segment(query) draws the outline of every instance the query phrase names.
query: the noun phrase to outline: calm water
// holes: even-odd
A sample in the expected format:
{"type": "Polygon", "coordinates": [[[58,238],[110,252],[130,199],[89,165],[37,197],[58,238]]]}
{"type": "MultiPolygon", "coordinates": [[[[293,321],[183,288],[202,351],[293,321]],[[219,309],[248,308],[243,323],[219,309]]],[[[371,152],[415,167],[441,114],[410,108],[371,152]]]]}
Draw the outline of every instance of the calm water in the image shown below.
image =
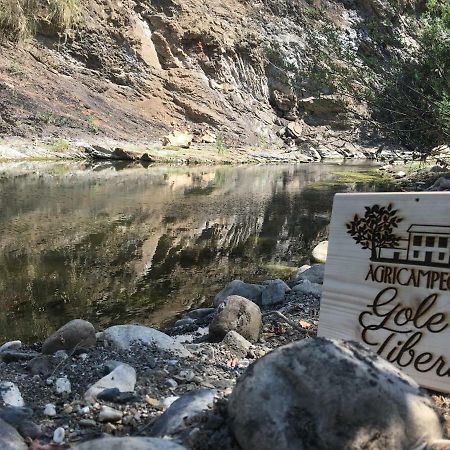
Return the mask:
{"type": "Polygon", "coordinates": [[[341,184],[342,173],[367,171],[367,166],[312,165],[229,167],[167,167],[129,168],[104,164],[90,166],[85,163],[23,163],[0,166],[0,306],[0,341],[19,338],[28,341],[42,338],[70,319],[80,317],[90,320],[99,328],[112,324],[134,322],[155,325],[167,324],[182,311],[195,306],[206,305],[225,283],[235,278],[258,281],[277,276],[287,276],[289,269],[303,263],[313,245],[326,237],[333,195],[337,192],[378,190],[386,188],[371,182],[341,184]]]}

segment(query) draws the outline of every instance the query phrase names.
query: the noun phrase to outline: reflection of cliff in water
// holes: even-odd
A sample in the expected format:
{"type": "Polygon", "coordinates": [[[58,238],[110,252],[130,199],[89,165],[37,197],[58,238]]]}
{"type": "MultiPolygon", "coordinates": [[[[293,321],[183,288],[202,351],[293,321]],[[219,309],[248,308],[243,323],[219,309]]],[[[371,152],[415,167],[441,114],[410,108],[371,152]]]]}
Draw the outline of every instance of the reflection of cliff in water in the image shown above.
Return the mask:
{"type": "Polygon", "coordinates": [[[0,319],[0,337],[41,337],[70,318],[85,316],[99,326],[128,321],[137,321],[154,324],[164,322],[183,309],[210,299],[227,281],[236,277],[257,281],[271,275],[266,268],[269,263],[296,265],[302,262],[312,245],[326,235],[332,198],[336,191],[348,188],[324,187],[319,190],[308,188],[312,183],[331,178],[336,167],[321,165],[285,167],[277,166],[227,168],[159,168],[92,171],[76,166],[55,165],[23,176],[9,174],[1,179],[1,214],[0,299],[6,312],[0,319]]]}

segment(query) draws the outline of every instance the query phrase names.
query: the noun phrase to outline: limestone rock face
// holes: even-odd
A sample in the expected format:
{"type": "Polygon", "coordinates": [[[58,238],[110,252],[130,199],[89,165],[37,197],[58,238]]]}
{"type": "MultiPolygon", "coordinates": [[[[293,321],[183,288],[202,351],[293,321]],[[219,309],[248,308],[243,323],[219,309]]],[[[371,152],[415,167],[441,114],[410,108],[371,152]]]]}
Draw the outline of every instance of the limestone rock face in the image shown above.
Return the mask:
{"type": "Polygon", "coordinates": [[[231,428],[242,450],[300,450],[388,450],[412,450],[442,439],[441,423],[431,401],[414,381],[387,362],[358,343],[338,341],[316,338],[293,343],[275,350],[253,364],[237,383],[228,403],[231,428]]]}
{"type": "Polygon", "coordinates": [[[235,295],[231,295],[224,302],[220,304],[214,317],[209,327],[210,338],[215,341],[221,341],[229,331],[235,331],[251,342],[258,341],[262,326],[262,317],[260,309],[256,304],[245,298],[235,295]]]}
{"type": "Polygon", "coordinates": [[[95,345],[96,341],[95,329],[91,323],[87,321],[79,319],[76,319],[69,322],[57,330],[54,334],[47,338],[43,344],[42,353],[47,354],[53,354],[60,349],[69,352],[75,351],[80,352],[95,345]]]}

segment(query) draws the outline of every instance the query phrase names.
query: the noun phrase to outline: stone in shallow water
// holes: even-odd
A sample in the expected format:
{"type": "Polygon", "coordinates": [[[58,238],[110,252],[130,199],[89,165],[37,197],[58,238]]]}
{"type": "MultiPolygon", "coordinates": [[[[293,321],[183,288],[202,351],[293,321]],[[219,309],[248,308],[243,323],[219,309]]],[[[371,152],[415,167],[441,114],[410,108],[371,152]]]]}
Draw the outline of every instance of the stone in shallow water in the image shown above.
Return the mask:
{"type": "Polygon", "coordinates": [[[369,450],[411,450],[441,439],[443,430],[431,399],[427,397],[416,383],[393,366],[358,343],[338,341],[316,338],[293,343],[273,351],[253,364],[239,380],[230,398],[228,408],[231,428],[242,450],[330,450],[364,449],[369,450]]]}

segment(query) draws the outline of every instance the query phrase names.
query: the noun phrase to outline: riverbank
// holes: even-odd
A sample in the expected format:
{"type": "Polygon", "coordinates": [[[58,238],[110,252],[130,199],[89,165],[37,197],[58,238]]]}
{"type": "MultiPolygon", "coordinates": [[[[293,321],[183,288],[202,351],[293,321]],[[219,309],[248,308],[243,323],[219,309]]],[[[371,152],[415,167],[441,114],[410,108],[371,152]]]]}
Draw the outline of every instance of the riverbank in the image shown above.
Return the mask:
{"type": "Polygon", "coordinates": [[[333,140],[327,145],[322,144],[317,146],[305,145],[291,147],[276,145],[270,145],[263,142],[253,146],[227,145],[216,138],[209,143],[181,139],[167,142],[163,145],[164,140],[159,142],[153,141],[137,143],[107,139],[83,141],[54,138],[32,141],[13,137],[0,139],[0,162],[12,161],[61,160],[82,159],[137,162],[145,165],[152,164],[208,164],[219,165],[223,164],[272,163],[303,163],[327,160],[338,160],[342,161],[346,159],[372,160],[379,156],[384,160],[412,157],[406,152],[399,152],[394,148],[384,148],[380,153],[380,147],[376,143],[370,144],[360,144],[333,140]]]}
{"type": "MultiPolygon", "coordinates": [[[[211,307],[189,311],[172,327],[161,331],[136,325],[114,326],[97,334],[88,322],[77,321],[67,324],[44,342],[26,346],[16,342],[0,347],[0,360],[3,406],[0,410],[0,418],[15,427],[23,438],[16,437],[19,443],[24,439],[35,449],[59,449],[71,447],[96,438],[132,436],[166,437],[191,449],[217,449],[236,450],[240,448],[230,427],[228,400],[238,380],[247,370],[248,366],[278,347],[294,342],[313,339],[317,330],[324,265],[303,266],[288,284],[275,279],[262,286],[233,281],[217,294],[211,307]],[[239,312],[232,305],[233,301],[239,304],[239,312]]],[[[446,422],[447,435],[450,431],[450,396],[429,393],[446,422]]],[[[0,420],[0,441],[2,437],[2,424],[0,420]]],[[[131,449],[135,447],[117,447],[131,449]]]]}

